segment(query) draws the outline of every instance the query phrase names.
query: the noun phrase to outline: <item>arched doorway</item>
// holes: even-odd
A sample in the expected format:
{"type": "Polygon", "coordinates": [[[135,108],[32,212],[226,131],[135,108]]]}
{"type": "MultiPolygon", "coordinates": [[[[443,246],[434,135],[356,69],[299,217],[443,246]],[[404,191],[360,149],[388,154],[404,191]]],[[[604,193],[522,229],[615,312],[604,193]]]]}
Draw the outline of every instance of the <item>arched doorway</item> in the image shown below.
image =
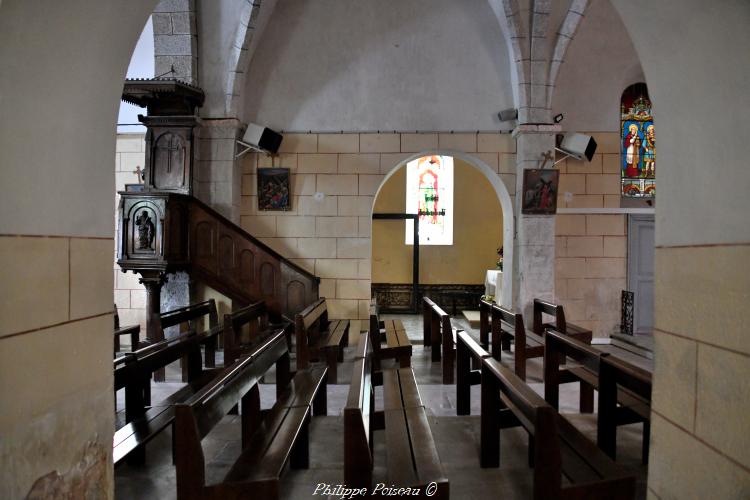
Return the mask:
{"type": "MultiPolygon", "coordinates": [[[[451,157],[477,170],[489,184],[496,197],[501,213],[501,220],[497,222],[500,229],[500,241],[496,242],[492,248],[493,253],[497,244],[502,244],[504,251],[504,260],[505,264],[502,280],[502,305],[512,306],[513,260],[513,242],[514,228],[513,203],[509,191],[498,174],[483,161],[471,155],[459,151],[439,149],[427,150],[411,155],[400,162],[389,171],[381,183],[374,198],[371,214],[373,213],[383,189],[395,175],[404,170],[409,162],[422,157],[435,155],[451,157]]],[[[373,229],[371,244],[371,259],[373,256],[375,229],[373,229]]],[[[403,241],[404,234],[397,237],[394,233],[393,238],[400,238],[396,241],[403,241]]],[[[457,198],[454,203],[458,205],[462,201],[457,198]]],[[[373,259],[373,271],[376,264],[373,259]]],[[[372,282],[376,280],[375,275],[372,282]]]]}

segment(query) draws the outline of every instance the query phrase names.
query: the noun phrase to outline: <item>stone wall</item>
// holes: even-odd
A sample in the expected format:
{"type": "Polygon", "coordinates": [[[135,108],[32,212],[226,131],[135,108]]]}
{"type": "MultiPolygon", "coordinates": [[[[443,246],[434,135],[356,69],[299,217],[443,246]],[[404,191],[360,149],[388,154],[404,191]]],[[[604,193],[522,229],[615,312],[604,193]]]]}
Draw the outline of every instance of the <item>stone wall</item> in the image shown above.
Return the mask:
{"type": "MultiPolygon", "coordinates": [[[[146,319],[146,290],[138,281],[139,276],[131,272],[122,273],[116,262],[117,258],[115,247],[113,266],[114,272],[114,302],[118,310],[121,326],[127,326],[137,324],[141,325],[141,336],[145,335],[146,319]]],[[[117,209],[119,202],[119,196],[115,193],[125,189],[125,184],[134,184],[138,182],[136,167],[143,169],[145,164],[145,134],[117,134],[115,161],[115,180],[114,209],[115,227],[117,227],[117,209]]],[[[129,346],[130,339],[122,336],[121,340],[122,346],[129,346]]]]}
{"type": "MultiPolygon", "coordinates": [[[[626,289],[627,255],[627,215],[623,213],[560,213],[556,216],[555,283],[556,300],[564,305],[567,320],[592,329],[595,337],[607,337],[612,333],[619,330],[621,290],[626,289]]],[[[558,165],[561,170],[558,209],[595,209],[599,208],[616,209],[620,207],[619,136],[616,132],[591,134],[598,143],[597,151],[590,163],[569,158],[558,165]],[[566,202],[566,192],[571,194],[566,202]]]]}
{"type": "Polygon", "coordinates": [[[328,299],[331,318],[366,318],[370,299],[371,267],[371,215],[374,198],[386,175],[406,160],[420,152],[435,150],[464,152],[482,161],[498,173],[512,197],[515,191],[515,141],[507,134],[447,133],[284,134],[279,157],[274,160],[264,155],[249,154],[242,159],[241,226],[279,252],[321,278],[320,295],[328,299]],[[258,212],[257,207],[257,168],[270,166],[291,168],[292,209],[287,212],[258,212]],[[314,198],[315,192],[324,193],[321,201],[314,198]]]}

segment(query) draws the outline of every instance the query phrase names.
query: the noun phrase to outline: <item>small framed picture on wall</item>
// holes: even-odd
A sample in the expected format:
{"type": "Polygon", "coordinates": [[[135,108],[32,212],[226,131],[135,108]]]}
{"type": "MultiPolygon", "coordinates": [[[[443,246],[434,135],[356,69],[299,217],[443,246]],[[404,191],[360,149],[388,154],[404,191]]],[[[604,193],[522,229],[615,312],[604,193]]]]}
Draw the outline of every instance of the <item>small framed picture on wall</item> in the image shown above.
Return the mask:
{"type": "Polygon", "coordinates": [[[290,169],[286,168],[257,168],[258,209],[264,211],[270,211],[277,210],[286,211],[291,209],[290,197],[290,169]]]}
{"type": "Polygon", "coordinates": [[[524,169],[523,189],[522,214],[529,214],[548,215],[556,213],[558,189],[559,183],[559,171],[555,169],[524,169]]]}

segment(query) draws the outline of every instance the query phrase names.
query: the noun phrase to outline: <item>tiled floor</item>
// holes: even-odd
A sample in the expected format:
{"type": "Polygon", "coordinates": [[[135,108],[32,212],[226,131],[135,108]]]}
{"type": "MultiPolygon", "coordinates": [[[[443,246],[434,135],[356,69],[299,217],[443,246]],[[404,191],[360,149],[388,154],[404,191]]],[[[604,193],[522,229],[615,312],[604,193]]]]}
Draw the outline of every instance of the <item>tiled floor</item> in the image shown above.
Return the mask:
{"type": "MultiPolygon", "coordinates": [[[[451,499],[531,499],[532,473],[526,462],[526,433],[520,428],[503,430],[501,443],[501,467],[497,469],[483,469],[479,467],[479,386],[472,387],[472,416],[456,416],[456,401],[455,386],[441,385],[440,363],[431,363],[429,350],[422,346],[422,321],[419,315],[400,315],[414,346],[412,363],[423,401],[429,410],[431,429],[450,484],[451,499]]],[[[346,400],[351,369],[352,348],[348,348],[343,365],[339,369],[339,384],[328,386],[328,416],[313,417],[311,428],[310,468],[306,470],[288,470],[284,477],[282,499],[311,499],[318,483],[339,484],[343,482],[343,424],[342,411],[346,400]]],[[[115,470],[115,497],[123,499],[175,499],[175,471],[171,458],[171,433],[166,429],[147,446],[147,464],[141,468],[123,464],[115,470]]],[[[239,454],[239,417],[229,415],[202,441],[206,463],[206,478],[209,483],[219,481],[239,454]]],[[[618,428],[618,462],[634,471],[638,478],[638,499],[645,498],[645,479],[647,467],[640,464],[641,424],[635,424],[618,428]]],[[[560,410],[590,439],[595,440],[596,416],[577,414],[578,389],[563,384],[560,395],[560,410]]],[[[383,431],[377,431],[374,438],[375,482],[387,482],[383,431]]],[[[154,385],[152,391],[154,401],[164,397],[180,387],[178,366],[170,366],[167,373],[168,382],[154,385]]],[[[528,383],[538,393],[542,393],[541,358],[528,361],[528,383]]],[[[274,384],[260,387],[263,407],[270,407],[275,399],[274,384]]],[[[478,333],[460,318],[453,325],[468,331],[478,339],[478,333]]],[[[118,407],[122,408],[123,394],[118,394],[118,407]]],[[[513,365],[509,355],[505,361],[513,365]]]]}

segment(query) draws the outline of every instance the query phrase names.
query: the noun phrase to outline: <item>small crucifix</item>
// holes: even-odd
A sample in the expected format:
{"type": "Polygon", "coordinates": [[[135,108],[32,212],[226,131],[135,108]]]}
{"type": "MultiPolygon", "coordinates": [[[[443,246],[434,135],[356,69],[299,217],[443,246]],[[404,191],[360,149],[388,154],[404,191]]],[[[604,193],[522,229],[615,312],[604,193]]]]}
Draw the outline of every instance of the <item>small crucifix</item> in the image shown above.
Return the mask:
{"type": "Polygon", "coordinates": [[[132,173],[136,174],[138,184],[141,184],[143,180],[142,177],[143,172],[140,166],[136,166],[136,168],[132,173]]]}
{"type": "Polygon", "coordinates": [[[551,150],[549,150],[542,154],[542,156],[543,160],[540,169],[544,169],[548,161],[552,162],[554,166],[554,157],[551,150]]]}
{"type": "Polygon", "coordinates": [[[172,163],[172,154],[180,150],[179,145],[179,141],[176,141],[173,135],[169,137],[169,142],[166,149],[167,153],[167,173],[171,173],[172,163]]]}

